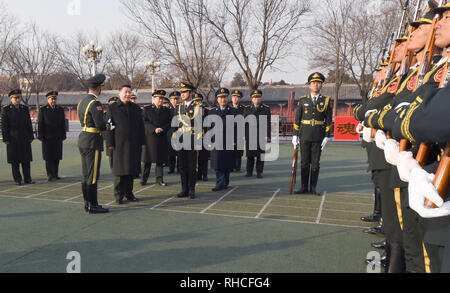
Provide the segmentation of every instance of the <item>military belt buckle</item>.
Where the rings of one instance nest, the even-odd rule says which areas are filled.
[[[316,120],[313,119],[311,122],[311,126],[314,127],[316,124]]]

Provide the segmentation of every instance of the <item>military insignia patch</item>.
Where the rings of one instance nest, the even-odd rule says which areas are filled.
[[[398,82],[394,82],[388,89],[388,93],[392,94],[395,93],[398,87]]]
[[[407,85],[408,90],[411,91],[415,90],[418,83],[418,75],[414,75],[410,80]]]
[[[441,68],[434,76],[434,81],[438,83],[440,83],[442,80],[444,76],[445,71],[445,67]]]
[[[223,89],[220,91],[223,93],[226,91]]]
[[[101,111],[102,110],[102,106],[98,106],[97,109],[97,110]]]

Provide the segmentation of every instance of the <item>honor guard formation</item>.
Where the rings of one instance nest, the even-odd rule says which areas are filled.
[[[449,252],[443,250],[448,244],[450,232],[450,209],[445,200],[449,195],[448,186],[449,182],[450,122],[447,112],[450,106],[449,78],[450,34],[450,3],[429,1],[423,15],[418,15],[414,21],[409,23],[407,32],[399,31],[389,56],[380,64],[374,83],[374,87],[367,102],[354,108],[354,117],[362,123],[358,130],[363,134],[363,147],[366,148],[375,191],[374,214],[360,219],[366,222],[374,222],[378,224],[364,232],[385,236],[385,241],[372,243],[372,247],[385,250],[380,262],[387,272],[395,273],[412,272],[419,273],[449,271],[450,262],[445,260],[443,256]],[[370,264],[375,261],[367,258],[366,263]]]
[[[357,131],[362,135],[374,188],[374,210],[372,215],[360,218],[365,222],[372,222],[376,225],[363,232],[384,236],[384,241],[372,243],[372,248],[384,250],[381,260],[365,259],[367,265],[380,265],[389,273],[413,272],[418,273],[450,271],[449,252],[446,247],[450,247],[450,203],[445,201],[449,197],[450,143],[450,90],[448,82],[450,78],[450,3],[428,1],[427,9],[407,24],[405,15],[391,49],[378,66],[372,90],[366,102],[355,107],[353,113],[360,124]],[[219,88],[215,94],[215,104],[211,108],[191,82],[182,81],[177,90],[169,94],[162,89],[152,92],[152,103],[141,108],[137,103],[139,98],[130,84],[121,85],[116,96],[109,99],[106,110],[99,100],[106,78],[102,73],[87,79],[88,93],[78,104],[77,111],[81,126],[78,144],[82,168],[82,181],[81,186],[85,211],[90,214],[102,214],[110,211],[98,204],[97,190],[103,151],[108,155],[111,171],[114,177],[114,200],[118,205],[139,201],[133,193],[134,180],[138,179],[143,187],[148,184],[151,168],[155,164],[155,184],[164,188],[167,184],[164,179],[164,167],[168,167],[168,174],[180,173],[180,189],[176,197],[196,200],[196,184],[200,181],[208,181],[208,161],[216,176],[213,191],[227,190],[230,185],[230,173],[242,173],[242,156],[247,157],[244,177],[264,178],[264,156],[271,141],[271,109],[263,103],[263,91],[256,88],[249,92],[250,105],[241,105],[242,91]],[[300,184],[295,196],[306,194],[321,196],[318,186],[321,154],[332,136],[333,118],[331,97],[321,94],[325,78],[323,74],[314,71],[308,78],[309,94],[299,98],[295,116],[293,138],[294,160],[290,190],[294,193],[297,159],[300,151]],[[11,103],[2,108],[2,132],[7,151],[7,162],[11,164],[13,179],[17,185],[34,184],[30,171],[34,135],[29,109],[21,103],[22,90],[13,90],[8,94]],[[66,122],[63,108],[57,105],[58,91],[51,91],[46,96],[48,104],[39,108],[37,137],[42,143],[42,153],[49,182],[62,179],[58,176],[59,163],[63,158],[63,142],[66,138]],[[239,130],[239,119],[245,123]]]

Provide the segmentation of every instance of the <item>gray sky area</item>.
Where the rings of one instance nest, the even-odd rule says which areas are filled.
[[[2,0],[6,4],[9,12],[17,17],[23,22],[34,21],[39,27],[58,34],[65,37],[71,36],[76,32],[81,30],[91,34],[96,34],[102,38],[114,31],[130,28],[132,23],[125,15],[119,0]],[[305,51],[304,45],[294,50],[296,56],[276,65],[283,71],[266,71],[263,81],[278,81],[282,79],[289,83],[302,84],[306,82],[309,71],[306,62],[302,57]],[[231,66],[225,79],[231,81],[233,74],[240,70],[235,66]]]

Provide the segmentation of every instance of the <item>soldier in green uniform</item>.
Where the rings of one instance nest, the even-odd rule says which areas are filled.
[[[104,208],[98,204],[97,193],[97,185],[100,173],[101,157],[101,153],[103,150],[103,141],[101,133],[109,130],[114,127],[103,120],[103,109],[102,104],[98,101],[98,97],[101,93],[104,82],[106,78],[103,74],[99,74],[87,80],[89,89],[88,95],[82,100],[78,104],[77,110],[81,125],[82,131],[79,136],[78,142],[78,146],[81,156],[83,177],[82,184],[82,191],[85,204],[85,211],[91,214],[107,213],[109,210]]]
[[[3,141],[7,147],[7,161],[12,167],[12,172],[14,181],[18,185],[22,185],[22,176],[20,172],[20,165],[22,165],[23,178],[25,184],[32,184],[36,183],[31,178],[30,163],[32,160],[32,155],[31,144],[34,138],[31,119],[28,107],[21,104],[22,90],[13,90],[8,95],[11,101],[11,104],[3,107],[2,116],[2,129]]]
[[[309,86],[311,93],[310,95],[301,97],[299,103],[296,113],[294,128],[294,136],[293,141],[294,145],[300,144],[301,158],[301,188],[295,194],[304,194],[309,192],[313,194],[320,195],[316,189],[319,176],[320,166],[320,159],[322,151],[326,145],[331,135],[332,127],[332,108],[330,102],[331,98],[320,94],[325,78],[321,73],[316,72],[310,75],[308,79]]]
[[[168,140],[167,136],[171,127],[171,122],[172,114],[169,108],[162,106],[166,93],[164,90],[157,90],[151,95],[153,96],[154,104],[145,106],[143,110],[143,120],[145,129],[146,147],[143,153],[143,171],[141,185],[146,185],[149,176],[152,163],[156,163],[155,175],[156,181],[155,183],[161,186],[167,186],[163,179],[163,166],[168,162],[168,148],[167,144]]]
[[[240,115],[244,116],[245,110],[246,107],[240,103],[241,100],[243,96],[242,92],[238,90],[234,90],[233,92],[232,90],[232,100],[231,107],[232,107],[236,110],[236,114],[234,115]],[[235,160],[234,164],[233,171],[239,173],[241,172],[242,157],[244,153],[244,150],[240,150],[236,149],[235,156]]]
[[[198,150],[201,150],[202,145],[202,129],[197,129],[195,125],[195,120],[200,118],[202,118],[202,107],[194,103],[192,99],[193,99],[195,87],[191,84],[187,82],[181,82],[180,87],[181,97],[183,102],[178,105],[176,109],[176,114],[178,118],[178,126],[175,130],[177,134],[182,134],[181,138],[179,142],[181,145],[178,152],[180,172],[182,191],[177,195],[179,198],[188,197],[195,200],[195,188],[197,176],[197,160]],[[187,138],[187,142],[183,140]]]
[[[61,179],[58,175],[59,163],[62,159],[63,155],[63,142],[66,138],[66,131],[65,114],[64,109],[56,104],[58,95],[58,91],[52,91],[46,94],[48,104],[40,108],[38,119],[38,139],[42,141],[42,150],[43,158],[46,163],[46,168],[48,181],[52,181]]]
[[[263,179],[264,162],[262,157],[265,152],[267,143],[271,141],[271,111],[269,106],[261,103],[263,92],[257,89],[251,92],[251,96],[252,104],[245,109],[244,115],[246,119],[250,116],[255,117],[256,125],[251,125],[246,123],[245,133],[247,164],[246,173],[245,177],[252,177],[256,161],[256,165],[257,179]],[[261,137],[264,133],[266,137]]]
[[[179,164],[178,155],[177,151],[174,150],[171,143],[172,133],[173,135],[173,129],[171,128],[167,134],[168,140],[168,163],[169,169],[168,174],[172,174],[175,173],[175,167],[179,173]],[[176,109],[179,103],[181,94],[177,91],[175,91],[171,93],[170,92],[169,97],[170,101],[169,108],[171,111],[171,120],[175,115]]]

